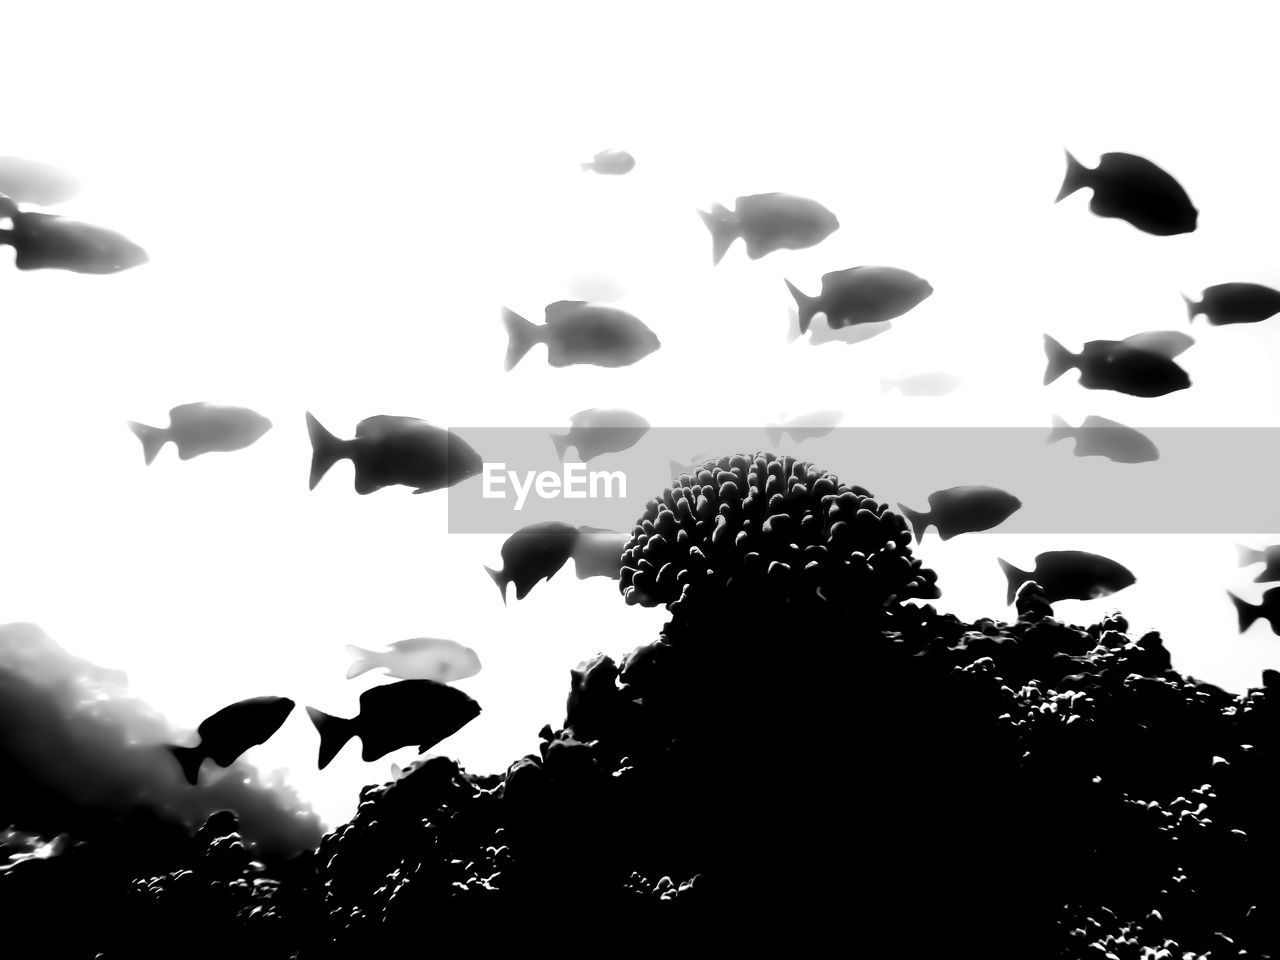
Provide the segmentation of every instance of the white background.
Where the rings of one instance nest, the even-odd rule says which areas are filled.
[[[845,410],[845,424],[1046,425],[1055,411],[1075,423],[1092,412],[1137,426],[1278,425],[1280,325],[1191,330],[1200,342],[1182,358],[1194,388],[1153,401],[1079,389],[1070,375],[1043,388],[1042,332],[1067,343],[1188,325],[1179,294],[1231,279],[1280,284],[1280,143],[1275,134],[1277,21],[1271,4],[728,4],[427,3],[7,4],[0,152],[53,161],[79,174],[87,188],[64,212],[123,231],[150,251],[152,263],[116,277],[0,272],[0,621],[35,620],[68,650],[129,672],[133,690],[185,727],[237,698],[273,692],[347,716],[372,676],[345,682],[345,642],[374,646],[416,635],[449,637],[476,648],[486,669],[461,685],[482,703],[484,714],[440,748],[479,772],[497,770],[535,746],[538,726],[561,721],[569,667],[600,649],[620,655],[654,635],[662,614],[624,606],[612,581],[577,581],[569,570],[504,608],[481,564],[494,564],[502,537],[447,536],[445,493],[415,497],[404,487],[358,498],[345,462],[308,493],[307,409],[341,437],[372,413],[416,415],[444,426],[557,426],[583,407],[631,407],[655,425],[751,425],[827,407]],[[1225,587],[1260,593],[1235,566],[1234,537],[1003,537],[992,534],[924,544],[946,594],[938,606],[967,616],[1007,615],[997,554],[1026,567],[1042,548],[1095,548],[1131,566],[1140,583],[1112,600],[1059,605],[1060,616],[1083,624],[1118,606],[1141,628],[1162,628],[1180,668],[1239,690],[1280,661],[1279,641],[1262,625],[1239,637]],[[663,340],[660,352],[627,369],[549,368],[541,346],[505,375],[502,305],[539,321],[544,303],[611,287]],[[900,265],[930,280],[937,293],[887,333],[857,345],[787,343],[788,278],[813,293],[823,272],[864,263]],[[1091,165],[1102,151],[1137,152],[1174,173],[1202,213],[1196,234],[1160,239],[1087,213],[1087,191],[1055,206],[1066,146]],[[814,197],[838,214],[842,228],[817,247],[750,262],[739,243],[716,268],[697,208],[773,189]],[[171,446],[148,468],[125,420],[165,425],[171,405],[202,400],[254,407],[276,427],[248,451],[179,462]],[[330,824],[350,815],[358,787],[412,757],[411,749],[366,766],[352,745],[322,774],[314,770],[315,735],[301,710],[252,759],[266,770],[281,767]],[[881,396],[879,377],[937,369],[959,372],[966,386],[942,399]],[[627,177],[596,177],[577,165],[610,145],[632,151],[638,167]],[[1231,492],[1232,464],[1222,463],[1218,488],[1186,491],[1186,510],[1210,510]]]

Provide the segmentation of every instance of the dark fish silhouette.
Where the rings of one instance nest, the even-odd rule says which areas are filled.
[[[581,525],[571,553],[578,579],[601,576],[616,579],[620,578],[622,551],[628,538],[628,534]]]
[[[477,675],[481,668],[479,658],[473,650],[454,641],[434,638],[414,638],[389,644],[386,652],[373,651],[349,644],[345,649],[354,659],[346,675],[349,680],[376,668],[384,668],[387,676],[403,679],[426,679],[447,683]]]
[[[1237,611],[1239,631],[1243,633],[1260,618],[1269,624],[1273,633],[1280,634],[1280,586],[1270,588],[1264,592],[1260,604],[1250,604],[1228,591],[1228,595]]]
[[[794,443],[799,443],[809,439],[820,438],[833,432],[843,418],[843,412],[838,410],[822,410],[799,416],[780,424],[771,424],[764,429],[771,446],[776,449],[785,435]]]
[[[1258,563],[1265,563],[1265,567],[1252,582],[1256,583],[1280,581],[1280,545],[1275,545],[1260,549],[1249,548],[1243,545],[1238,545],[1239,566],[1243,567]]]
[[[1018,498],[1000,489],[981,485],[962,485],[935,492],[928,497],[930,512],[917,512],[900,503],[898,507],[911,524],[917,543],[930,525],[936,526],[940,539],[945,540],[961,534],[988,530],[1000,524],[1020,508],[1022,504]]]
[[[1174,178],[1149,160],[1126,153],[1106,153],[1101,156],[1097,168],[1087,169],[1067,151],[1067,169],[1062,187],[1055,203],[1084,187],[1092,188],[1091,211],[1100,217],[1122,219],[1138,229],[1153,235],[1166,236],[1192,232],[1196,229],[1198,213],[1187,194]]]
[[[809,199],[776,192],[736,198],[733,212],[718,203],[713,204],[710,212],[699,211],[699,215],[710,231],[713,239],[713,264],[718,264],[734,241],[741,237],[745,242],[749,259],[756,260],[776,251],[804,249],[818,244],[840,227],[837,217],[820,204]]]
[[[189,784],[197,783],[200,768],[205,757],[226,768],[253,746],[265,743],[282,725],[294,707],[294,701],[282,697],[266,696],[242,700],[218,711],[203,721],[196,729],[202,740],[196,747],[169,746],[168,750],[175,756]]]
[[[176,444],[180,459],[187,460],[211,452],[230,452],[248,447],[264,435],[273,425],[268,419],[250,409],[199,402],[180,405],[170,409],[170,425],[165,429],[131,421],[127,424],[142,443],[146,463],[150,464],[165,444],[171,440]]]
[[[808,296],[788,280],[784,281],[796,301],[801,334],[806,331],[815,314],[824,313],[829,326],[834,329],[853,325],[885,322],[906,314],[932,294],[933,289],[928,282],[908,271],[893,267],[877,266],[859,266],[823,274],[821,292],[816,296]]]
[[[568,524],[552,521],[545,521],[527,526],[510,535],[501,547],[502,571],[497,571],[485,566],[486,571],[498,586],[505,604],[507,586],[513,582],[516,586],[516,598],[523,599],[536,584],[543,580],[548,580],[563,567],[573,554],[578,536],[577,528]]]
[[[1167,356],[1149,349],[1142,349],[1124,341],[1091,341],[1085,344],[1080,354],[1073,354],[1046,334],[1044,338],[1047,361],[1044,383],[1049,384],[1073,367],[1081,371],[1079,383],[1084,388],[1110,390],[1138,397],[1157,397],[1190,387],[1191,381],[1185,371]]]
[[[942,396],[953,392],[962,385],[961,379],[953,374],[943,371],[934,371],[905,376],[895,379],[881,378],[881,392],[885,394],[896,387],[904,396]]]
[[[584,301],[559,301],[546,306],[546,323],[537,326],[505,307],[503,317],[509,339],[504,369],[510,371],[536,343],[547,343],[549,364],[555,368],[575,364],[591,364],[604,367],[619,367],[633,364],[658,349],[661,345],[656,335],[636,317],[616,308],[590,304]]]
[[[637,414],[626,410],[602,409],[592,408],[572,415],[570,429],[566,434],[552,435],[552,441],[562,462],[569,448],[574,448],[580,461],[586,462],[602,454],[626,450],[638,442],[650,428],[650,424]]]
[[[1068,599],[1087,600],[1112,594],[1133,584],[1136,580],[1129,570],[1114,560],[1084,551],[1046,551],[1037,556],[1034,571],[1024,572],[1001,558],[999,563],[1008,581],[1007,603],[1012,603],[1019,587],[1028,580],[1033,580],[1040,585],[1048,602],[1052,603]]]
[[[320,735],[318,765],[323,770],[352,737],[359,736],[362,742],[362,759],[367,762],[377,759],[400,747],[416,745],[421,753],[461,729],[481,712],[478,704],[461,690],[429,679],[408,679],[368,689],[359,696],[360,712],[355,718],[347,719],[330,715],[313,707],[307,707],[308,715]]]
[[[13,201],[0,196],[0,220],[10,219],[10,229],[0,231],[0,245],[6,244],[15,247],[15,267],[20,270],[57,269],[86,274],[114,274],[148,262],[146,251],[120,234],[103,228],[48,214],[21,212]]]
[[[622,150],[607,150],[597,153],[591,161],[581,164],[581,168],[585,171],[589,170],[598,174],[613,175],[622,175],[631,171],[635,166],[635,158],[627,152]]]
[[[1075,438],[1074,456],[1078,457],[1101,456],[1118,463],[1140,463],[1159,460],[1158,448],[1147,436],[1135,429],[1099,416],[1087,416],[1079,427],[1073,427],[1060,417],[1054,414],[1052,428],[1045,442],[1051,444],[1067,438]]]
[[[43,206],[58,204],[70,199],[79,192],[79,183],[68,174],[48,164],[17,157],[0,157],[0,193],[19,203],[33,203]]]
[[[342,440],[330,434],[309,411],[306,418],[313,450],[309,485],[312,490],[335,462],[350,458],[355,466],[354,490],[360,495],[369,494],[390,485],[413,486],[415,495],[442,489],[479,474],[484,466],[481,456],[458,436],[447,430],[410,417],[381,415],[364,419],[357,426],[355,439]]]
[[[1190,321],[1194,322],[1196,316],[1203,314],[1212,326],[1260,322],[1268,319],[1280,312],[1280,291],[1260,284],[1244,282],[1231,282],[1210,286],[1204,290],[1198,303],[1184,296]]]

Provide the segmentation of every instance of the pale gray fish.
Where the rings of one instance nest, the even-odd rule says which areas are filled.
[[[826,273],[821,279],[821,290],[815,297],[806,294],[788,280],[783,280],[796,301],[801,332],[807,330],[814,317],[820,313],[825,315],[829,326],[836,328],[869,323],[882,323],[903,316],[933,294],[933,288],[929,282],[907,270],[886,266],[864,265]]]
[[[621,568],[621,557],[628,535],[609,530],[585,526],[578,526],[578,535],[572,554],[578,579],[602,576],[619,580]]]
[[[642,417],[628,410],[591,408],[574,414],[570,419],[571,426],[568,433],[550,436],[560,459],[564,461],[569,447],[576,450],[580,462],[586,462],[605,453],[620,452],[634,446],[647,432],[651,425]]]
[[[1075,439],[1074,457],[1102,456],[1114,462],[1132,464],[1159,460],[1159,452],[1153,441],[1138,430],[1100,416],[1089,416],[1077,427],[1073,427],[1060,417],[1054,414],[1052,428],[1045,442],[1051,444],[1070,437]]]
[[[631,171],[635,166],[635,158],[625,150],[607,150],[596,153],[591,161],[581,164],[582,170],[605,175],[622,175]]]
[[[833,329],[824,317],[822,322],[813,321],[808,330],[808,342],[815,346],[830,343],[855,344],[889,331],[892,327],[891,321],[869,324],[860,324]],[[788,311],[789,321],[788,342],[793,342],[805,336],[800,327],[800,316],[798,310],[791,307]]]
[[[1280,545],[1273,545],[1260,549],[1256,549],[1241,545],[1237,545],[1239,564],[1242,567],[1258,563],[1265,563],[1264,569],[1257,575],[1253,582],[1258,583],[1280,581]]]
[[[509,339],[504,369],[510,372],[537,343],[547,343],[549,364],[557,368],[577,364],[587,364],[613,368],[633,364],[657,350],[661,345],[656,335],[638,318],[617,308],[590,304],[584,301],[559,301],[546,306],[544,324],[536,325],[505,307],[502,315]]]
[[[1120,342],[1127,346],[1159,355],[1169,359],[1174,359],[1195,344],[1194,339],[1187,334],[1179,331],[1165,330],[1167,331],[1151,331],[1132,335]]]
[[[187,460],[212,452],[230,452],[248,447],[264,435],[272,426],[271,421],[251,409],[198,402],[176,406],[170,410],[170,426],[162,428],[131,421],[127,424],[142,443],[146,463],[150,464],[164,445],[171,441],[175,443],[180,459]]]
[[[74,197],[80,190],[80,184],[67,173],[49,164],[18,157],[6,156],[0,158],[0,193],[20,203],[32,203],[43,206],[58,204]]]
[[[623,299],[625,293],[624,288],[616,279],[602,272],[582,271],[574,275],[569,282],[569,290],[574,299],[585,302],[610,303]]]
[[[741,237],[745,242],[748,257],[754,261],[778,250],[795,250],[813,247],[839,228],[839,222],[833,213],[820,204],[810,199],[775,192],[737,198],[732,211],[715,202],[709,212],[699,210],[699,215],[711,233],[713,241],[713,264],[718,264],[732,244]]]
[[[799,416],[780,424],[771,424],[764,429],[771,445],[776,448],[784,436],[789,437],[793,443],[800,443],[808,439],[819,438],[830,434],[843,419],[844,413],[838,410],[821,410]]]
[[[475,651],[452,640],[421,637],[389,643],[386,651],[374,651],[348,644],[346,649],[353,661],[346,674],[348,680],[374,669],[383,668],[386,676],[402,679],[426,679],[447,683],[473,676],[481,671],[481,663]]]
[[[881,378],[881,393],[887,393],[896,387],[903,396],[924,397],[942,396],[957,390],[964,382],[955,375],[945,371],[931,371],[906,376],[895,379]]]

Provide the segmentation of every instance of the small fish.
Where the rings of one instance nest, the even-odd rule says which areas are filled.
[[[713,265],[719,263],[731,245],[740,237],[745,241],[749,259],[756,260],[778,250],[796,250],[815,246],[839,228],[839,222],[833,213],[813,200],[776,192],[736,198],[734,211],[730,211],[718,203],[713,204],[710,212],[699,211],[700,216],[711,233],[713,241]]]
[[[793,443],[800,443],[808,439],[820,438],[829,435],[843,419],[844,413],[838,410],[821,410],[797,417],[780,424],[771,424],[764,429],[772,447],[777,448],[784,436],[788,436]]]
[[[1197,303],[1184,295],[1190,322],[1194,322],[1196,316],[1203,314],[1212,326],[1262,322],[1280,313],[1280,291],[1256,283],[1240,282],[1216,284],[1205,289]]]
[[[1254,580],[1255,583],[1280,581],[1280,545],[1269,546],[1263,549],[1254,549],[1241,545],[1237,545],[1239,560],[1239,566],[1243,567],[1258,563],[1265,563],[1265,567]]]
[[[1045,597],[1051,603],[1069,599],[1086,600],[1113,594],[1136,582],[1134,575],[1126,568],[1114,560],[1084,551],[1067,550],[1043,552],[1037,556],[1035,569],[1030,572],[1023,571],[1002,559],[998,561],[1008,581],[1007,603],[1012,603],[1019,587],[1028,580],[1033,580],[1042,587]]]
[[[1101,156],[1097,167],[1089,170],[1067,151],[1067,169],[1062,187],[1055,202],[1060,201],[1083,187],[1093,188],[1090,210],[1099,217],[1122,219],[1143,232],[1160,236],[1167,236],[1188,233],[1196,230],[1198,213],[1185,191],[1172,176],[1149,160],[1126,153],[1106,153]]]
[[[933,371],[901,377],[895,380],[881,377],[881,392],[886,393],[895,387],[905,396],[931,397],[947,395],[960,387],[963,381],[953,374],[943,371]]]
[[[590,364],[610,368],[630,365],[656,351],[661,345],[656,335],[636,317],[616,308],[590,304],[584,301],[560,301],[547,305],[544,324],[536,325],[504,307],[503,316],[509,339],[504,370],[512,370],[536,343],[547,343],[549,364],[557,368],[577,364]]]
[[[103,275],[117,273],[148,262],[149,258],[145,250],[120,234],[103,228],[48,214],[22,212],[8,198],[0,197],[0,220],[8,219],[11,223],[10,229],[0,230],[0,245],[12,245],[15,250],[14,266],[19,270],[58,269],[85,274]]]
[[[242,700],[218,711],[207,718],[196,729],[202,740],[196,747],[171,746],[167,748],[177,760],[188,782],[196,785],[201,764],[205,758],[212,759],[218,766],[228,767],[252,746],[264,743],[280,728],[295,706],[294,701],[282,697],[266,696]]]
[[[579,526],[572,554],[578,579],[603,576],[616,580],[620,578],[622,551],[628,538],[627,534],[586,526]]]
[[[478,704],[460,689],[427,679],[409,679],[370,688],[360,695],[360,712],[355,718],[347,719],[327,714],[313,707],[307,707],[307,712],[320,737],[318,765],[323,770],[352,737],[359,736],[362,742],[362,759],[367,762],[378,759],[396,749],[415,744],[421,753],[461,729],[481,712]]]
[[[1101,456],[1118,463],[1141,463],[1159,460],[1158,448],[1147,436],[1135,429],[1099,416],[1087,416],[1079,427],[1072,427],[1059,416],[1054,415],[1052,428],[1046,440],[1047,445],[1068,438],[1075,438],[1074,457]]]
[[[622,175],[631,171],[635,166],[635,158],[628,152],[621,150],[607,150],[597,153],[591,161],[581,164],[582,170],[586,171],[590,170],[598,174],[609,175]]]
[[[823,274],[820,294],[808,296],[788,280],[784,281],[796,301],[801,332],[806,332],[815,314],[824,313],[829,326],[834,329],[853,325],[886,322],[902,316],[917,306],[934,292],[929,282],[908,271],[893,267],[877,266],[859,266]]]
[[[913,510],[900,503],[898,507],[911,524],[918,543],[930,525],[936,526],[939,536],[944,541],[960,534],[984,531],[999,525],[1022,506],[1021,501],[1013,495],[994,487],[978,485],[963,485],[935,492],[928,497],[930,511],[926,513]]]
[[[199,402],[180,405],[170,409],[170,424],[166,429],[131,421],[127,424],[142,443],[145,463],[150,465],[163,446],[170,441],[175,442],[180,460],[187,460],[212,452],[230,452],[248,447],[262,437],[272,426],[270,420],[247,408]]]
[[[391,485],[403,485],[415,488],[413,493],[420,494],[448,487],[479,474],[484,466],[481,456],[458,436],[447,430],[410,417],[380,415],[364,419],[357,425],[355,439],[341,440],[326,430],[309,411],[306,420],[313,450],[309,485],[312,490],[335,462],[350,458],[355,466],[354,490],[363,496]]]
[[[887,332],[893,327],[890,321],[874,324],[863,324],[833,329],[826,321],[812,323],[807,331],[802,332],[800,328],[799,311],[789,308],[788,342],[794,342],[808,334],[808,342],[815,346],[831,343],[855,344]]]
[[[648,431],[651,425],[637,414],[625,410],[593,408],[575,413],[571,418],[571,426],[568,432],[550,437],[562,462],[570,446],[575,449],[581,462],[587,462],[605,453],[620,452],[634,446]]]
[[[80,186],[71,176],[51,165],[18,157],[0,157],[0,193],[20,203],[32,203],[43,206],[58,204],[72,198],[79,192]]]
[[[452,640],[429,638],[414,638],[389,644],[386,652],[373,651],[347,644],[346,649],[353,661],[345,676],[350,680],[376,668],[385,668],[385,675],[402,679],[426,679],[447,683],[473,676],[480,672],[481,666],[479,658],[473,650]]]
[[[1259,604],[1250,604],[1228,591],[1228,595],[1237,611],[1239,631],[1243,633],[1259,619],[1266,621],[1270,626],[1273,633],[1280,634],[1280,586],[1268,588],[1263,594]]]
[[[1080,368],[1079,384],[1084,388],[1110,390],[1138,397],[1158,397],[1190,387],[1191,382],[1185,371],[1167,356],[1134,346],[1126,341],[1091,341],[1085,344],[1080,354],[1072,354],[1050,336],[1044,335],[1047,362],[1044,383],[1049,384],[1071,368]]]
[[[573,297],[578,300],[599,303],[610,303],[622,299],[625,294],[624,288],[618,280],[604,273],[589,271],[583,271],[576,274],[570,279],[568,288]]]
[[[516,586],[516,598],[521,601],[538,582],[551,579],[572,556],[578,536],[577,527],[551,520],[526,526],[509,536],[501,548],[502,570],[498,571],[485,567],[486,571],[498,587],[505,603],[507,586],[513,582]]]

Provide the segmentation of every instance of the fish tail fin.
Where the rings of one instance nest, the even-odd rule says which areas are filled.
[[[732,244],[739,236],[737,216],[719,203],[713,203],[710,212],[698,211],[701,218],[711,233],[713,241],[713,265],[718,264]],[[802,332],[807,325],[802,316],[801,325]]]
[[[539,327],[511,310],[503,307],[502,316],[509,340],[504,369],[508,371],[512,370],[519,362],[540,339]]]
[[[313,490],[332,465],[347,456],[346,443],[335,436],[322,426],[315,416],[307,411],[306,418],[309,438],[312,445],[312,456],[309,483],[309,488]]]
[[[1261,605],[1250,604],[1228,591],[1229,596],[1237,612],[1239,630],[1242,634],[1255,622],[1259,619],[1262,610]]]
[[[353,679],[379,666],[377,662],[377,654],[354,645],[346,645],[345,650],[354,659],[346,674],[346,679]]]
[[[150,465],[169,438],[169,431],[164,428],[159,428],[133,421],[129,421],[128,426],[141,442],[146,465]]]
[[[1194,323],[1195,317],[1202,312],[1202,304],[1191,299],[1184,294],[1182,296],[1188,312],[1189,323]]]
[[[781,441],[783,430],[779,425],[771,425],[765,428],[765,432],[772,449],[776,450]]]
[[[1025,582],[1031,578],[1031,574],[1018,568],[1001,558],[997,558],[1008,584],[1007,591],[1006,604],[1012,604],[1018,588]]]
[[[898,508],[910,523],[915,539],[919,544],[928,527],[934,520],[932,512],[922,512],[913,510],[898,502]]]
[[[1265,560],[1265,555],[1263,551],[1237,544],[1238,564],[1241,568]]]
[[[1059,415],[1053,413],[1053,424],[1049,433],[1046,438],[1046,444],[1052,444],[1066,438],[1072,436],[1074,428]]]
[[[504,605],[506,605],[506,595],[507,581],[503,573],[486,566],[484,568],[490,577],[498,587],[503,600]]]
[[[798,313],[799,331],[801,335],[807,332],[813,317],[819,310],[820,298],[807,295],[788,280],[783,279],[796,302]]]
[[[167,749],[177,760],[188,783],[192,785],[197,785],[200,768],[205,757],[203,751],[198,747],[170,746]]]
[[[571,445],[570,436],[567,432],[566,434],[555,434],[551,435],[551,439],[559,459],[564,462],[568,447]]]
[[[356,733],[356,720],[342,718],[330,715],[313,707],[307,706],[306,711],[320,737],[318,760],[319,769],[324,769],[344,746]]]
[[[1067,167],[1062,186],[1055,202],[1059,202],[1078,190],[1088,185],[1090,171],[1085,167],[1068,151],[1064,151],[1066,156]]]
[[[1047,334],[1044,337],[1044,346],[1047,360],[1047,364],[1043,381],[1047,386],[1077,364],[1076,356]]]

